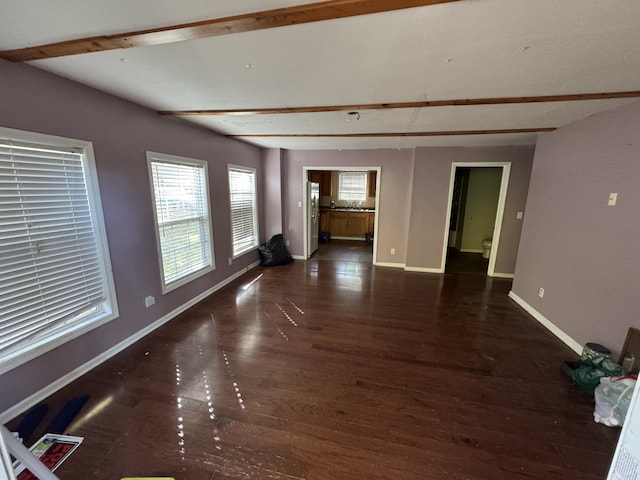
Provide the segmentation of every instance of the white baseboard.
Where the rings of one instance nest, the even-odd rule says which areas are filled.
[[[536,320],[549,330],[552,333],[561,340],[575,352],[581,354],[583,347],[577,342],[550,321],[534,308],[512,291],[510,291],[508,295],[513,300]]]
[[[482,249],[460,249],[460,252],[465,253],[482,253],[485,251]]]
[[[260,264],[260,261],[256,261],[195,297],[179,307],[173,310],[151,324],[80,366],[16,404],[0,414],[0,424],[4,424],[80,377],[133,344],[202,300]]]
[[[405,266],[403,270],[411,272],[433,273],[440,274],[445,272],[441,268],[437,268],[415,267]]]
[[[366,240],[365,237],[346,237],[332,236],[331,239],[334,240],[339,240],[358,241],[364,241]]]
[[[400,268],[404,269],[405,268],[405,264],[401,263],[380,262],[377,262],[373,265],[378,266],[385,267]]]
[[[301,255],[291,255],[291,257],[295,260],[307,260],[307,258],[305,256]]]
[[[500,278],[513,279],[515,274],[494,272],[491,276],[491,277]]]

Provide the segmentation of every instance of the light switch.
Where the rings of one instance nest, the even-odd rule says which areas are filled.
[[[608,203],[609,206],[615,206],[617,201],[617,193],[610,193]]]

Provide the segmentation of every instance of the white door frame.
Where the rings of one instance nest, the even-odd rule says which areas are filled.
[[[489,261],[487,275],[491,277],[500,276],[495,274],[495,266],[501,233],[502,224],[510,175],[511,162],[452,162],[450,184],[445,227],[443,245],[443,249],[441,265],[441,272],[445,272],[451,214],[456,168],[497,167],[502,167],[502,173],[495,224],[494,225],[492,245]]]
[[[302,203],[303,229],[303,242],[304,246],[303,253],[304,259],[308,259],[308,237],[309,219],[307,213],[307,191],[308,171],[376,171],[376,193],[374,219],[373,259],[372,262],[375,265],[377,261],[377,247],[379,223],[378,219],[380,204],[380,200],[381,166],[303,166],[302,185]]]

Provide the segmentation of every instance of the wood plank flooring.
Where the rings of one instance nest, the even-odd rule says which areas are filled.
[[[125,476],[165,476],[193,480],[262,479],[290,480],[435,479],[500,480],[534,479],[555,480],[602,480],[606,475],[619,431],[592,422],[593,402],[560,372],[560,363],[575,354],[507,298],[511,281],[464,274],[429,275],[371,266],[371,244],[336,241],[322,245],[313,259],[279,267],[258,267],[48,399],[53,413],[74,395],[89,394],[90,399],[67,432],[85,437],[85,442],[57,472],[61,479],[118,479]]]

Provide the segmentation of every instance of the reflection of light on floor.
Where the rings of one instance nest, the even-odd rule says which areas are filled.
[[[186,452],[185,445],[185,436],[183,420],[182,415],[177,417],[178,422],[177,426],[178,430],[177,434],[178,438],[178,445],[179,449],[178,451],[181,458],[184,462]],[[180,365],[176,362],[176,385],[180,386],[181,380],[181,374]],[[178,396],[176,401],[178,410],[181,410],[183,407],[182,397]]]
[[[239,288],[243,289],[241,290],[246,290],[248,289],[257,281],[264,275],[261,273],[255,279]]]
[[[205,391],[205,396],[207,403],[209,417],[210,421],[214,424],[213,431],[213,437],[215,444],[215,449],[221,450],[220,438],[218,430],[215,426],[215,422],[216,416],[211,393],[207,378],[206,371],[203,371],[203,376]]]
[[[263,274],[259,274],[258,276],[248,283],[240,287],[240,288],[236,295],[236,305],[240,305],[245,298],[245,295],[247,292],[251,287],[253,285],[263,276]]]
[[[233,385],[234,389],[240,407],[244,410],[245,408],[244,402],[238,384],[234,380]],[[234,379],[234,377],[228,357],[225,351],[223,349],[223,358],[227,367],[228,372],[230,377]]]
[[[77,421],[72,424],[69,428],[69,430],[74,430],[81,427],[89,420],[103,411],[113,400],[113,393],[97,404]]]
[[[362,292],[362,268],[357,262],[338,262],[336,265],[335,280],[337,288],[345,289],[357,292]]]
[[[290,322],[291,323],[296,327],[298,327],[298,325],[284,309],[277,303],[274,304],[277,306],[277,307]]]
[[[274,326],[283,338],[288,341],[290,339],[289,338],[282,330],[272,319],[271,315],[265,310],[264,313],[267,318],[272,321],[272,322]]]
[[[288,298],[285,299],[301,314],[304,315],[304,311],[297,306],[293,301]]]

